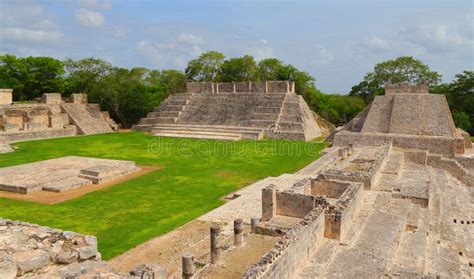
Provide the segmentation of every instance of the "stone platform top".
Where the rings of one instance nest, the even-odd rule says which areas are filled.
[[[119,178],[127,174],[141,170],[131,161],[112,160],[72,156],[59,158],[0,169],[0,190],[14,192],[23,194],[27,194],[43,190],[55,192],[61,192],[93,184],[98,184]]]
[[[463,154],[471,145],[468,135],[456,129],[446,98],[441,94],[429,94],[429,87],[425,84],[414,85],[404,84],[388,84],[384,95],[376,96],[371,104],[338,131],[334,134],[334,145],[343,146],[350,144],[370,145],[390,142],[397,147],[427,150],[434,153],[453,157],[456,154]]]

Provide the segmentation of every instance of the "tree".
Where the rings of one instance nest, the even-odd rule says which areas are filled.
[[[456,75],[454,80],[451,83],[443,84],[436,86],[431,89],[432,93],[439,94],[445,94],[456,126],[469,132],[471,135],[474,134],[474,71],[465,71],[461,74]]]
[[[246,56],[236,58],[232,58],[227,60],[221,65],[220,70],[218,76],[218,80],[226,82],[233,81],[252,81],[256,79],[257,67],[256,63],[253,57],[249,55],[244,55]]]
[[[186,77],[181,71],[173,70],[165,70],[161,72],[161,75],[159,81],[163,86],[165,86],[167,92],[171,94],[180,93],[182,93],[186,91]]]
[[[441,75],[434,71],[430,70],[429,66],[418,60],[410,56],[404,56],[393,60],[389,60],[376,64],[373,71],[366,74],[361,82],[353,87],[349,95],[354,96],[358,96],[363,97],[367,104],[377,95],[383,94],[385,85],[389,83],[395,84],[400,83],[408,83],[412,84],[427,83],[431,86],[437,85],[441,79]]]
[[[203,53],[196,59],[189,61],[185,72],[187,79],[195,81],[215,81],[218,73],[221,66],[224,61],[225,57],[222,53],[215,51],[210,51]]]
[[[270,80],[279,80],[283,79],[281,77],[283,70],[285,66],[282,61],[279,60],[275,58],[268,58],[260,61],[258,64],[257,70],[258,78],[259,79],[263,81]]]
[[[0,55],[0,87],[5,88],[13,88],[15,100],[31,100],[40,97],[43,93],[50,92],[59,92],[62,90],[64,83],[63,77],[64,71],[64,67],[62,62],[56,59],[48,57],[28,57],[24,58],[11,55]]]
[[[66,70],[67,80],[66,78],[67,84],[65,91],[69,94],[75,92],[90,93],[92,89],[99,80],[109,75],[112,71],[113,67],[109,62],[100,59],[92,58],[84,58],[76,61],[71,59],[66,59],[64,63]]]

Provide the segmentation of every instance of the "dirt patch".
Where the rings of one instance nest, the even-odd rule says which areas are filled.
[[[187,253],[192,253],[196,262],[196,271],[199,272],[197,278],[241,278],[243,273],[253,264],[257,262],[263,254],[270,250],[277,238],[261,235],[249,234],[250,227],[246,226],[244,230],[244,241],[242,246],[237,248],[232,245],[234,235],[222,233],[220,236],[220,240],[222,248],[222,263],[216,266],[209,265],[210,259],[210,239],[209,234],[211,223],[197,220],[194,220],[164,235],[143,243],[121,255],[109,260],[108,264],[116,271],[125,273],[137,266],[144,263],[153,263],[161,266],[165,268],[169,277],[176,278],[181,278],[181,266],[182,254]]]
[[[159,166],[143,166],[139,165],[141,170],[121,177],[121,178],[113,180],[100,184],[94,184],[90,185],[80,188],[74,189],[64,192],[59,193],[47,191],[41,191],[29,194],[22,194],[0,191],[0,197],[13,199],[27,201],[35,202],[45,204],[55,204],[63,202],[83,195],[88,193],[107,188],[125,181],[144,175],[153,171],[163,168]]]
[[[169,276],[180,273],[181,261],[182,254],[186,252],[192,252],[196,260],[201,261],[209,252],[209,232],[210,224],[205,222],[194,220],[162,236],[153,239],[139,245],[123,254],[109,260],[108,263],[114,270],[121,272],[127,272],[139,265],[145,263],[153,263],[165,267]]]
[[[230,249],[222,255],[222,264],[216,265],[210,265],[205,268],[198,274],[197,278],[209,278],[213,279],[228,278],[242,278],[242,276],[253,264],[257,263],[264,254],[271,249],[277,239],[277,238],[269,236],[252,234],[246,234],[244,240],[242,247],[234,247]]]

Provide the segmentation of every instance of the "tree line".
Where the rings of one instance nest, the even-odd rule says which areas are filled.
[[[474,113],[473,92],[474,75],[472,71],[466,71],[456,77],[452,83],[440,84],[440,75],[432,70],[422,62],[411,57],[402,57],[377,64],[372,72],[368,73],[361,82],[353,87],[349,95],[326,94],[317,89],[314,77],[292,65],[275,58],[270,58],[257,61],[250,54],[240,57],[226,58],[224,54],[216,51],[208,51],[189,61],[184,71],[172,70],[159,70],[140,67],[129,69],[114,66],[106,61],[94,58],[60,60],[49,57],[18,57],[8,54],[0,55],[0,88],[14,88],[14,101],[29,101],[37,99],[45,92],[59,92],[65,97],[75,92],[87,93],[91,102],[99,103],[103,109],[109,111],[112,117],[125,127],[131,126],[155,107],[170,94],[185,92],[186,81],[223,81],[291,80],[295,82],[296,92],[302,95],[312,110],[335,125],[342,125],[358,114],[377,95],[383,94],[385,83],[390,82],[395,83],[402,82],[417,83],[422,81],[430,84],[433,93],[445,93],[457,125],[473,134]]]

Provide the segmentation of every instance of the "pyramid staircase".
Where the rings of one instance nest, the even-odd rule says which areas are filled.
[[[309,140],[315,137],[305,132],[305,126],[318,126],[313,118],[304,118],[301,105],[301,99],[294,93],[279,93],[275,92],[261,93],[180,93],[171,95],[137,124],[133,126],[134,130],[149,132],[157,136],[215,139],[239,140],[244,139],[261,139],[266,137],[302,140]],[[305,121],[311,123],[305,125]]]

